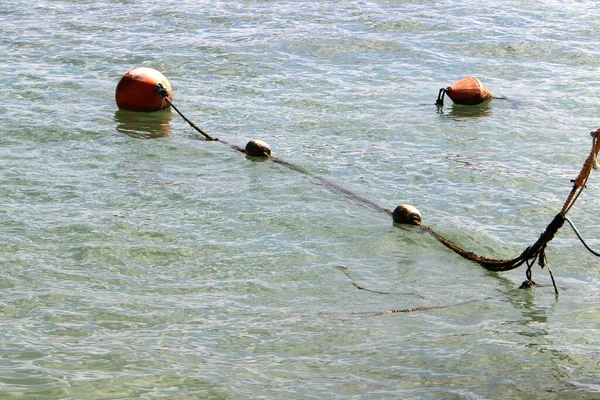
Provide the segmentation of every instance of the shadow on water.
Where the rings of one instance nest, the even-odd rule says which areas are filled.
[[[114,119],[117,123],[116,130],[131,137],[142,139],[152,139],[165,137],[170,134],[170,123],[173,118],[172,110],[168,110],[152,112],[136,112],[121,110],[116,111]]]
[[[578,378],[578,372],[564,366],[580,364],[582,359],[578,360],[555,343],[552,333],[548,328],[549,314],[552,315],[552,310],[558,303],[560,297],[556,296],[554,302],[543,305],[536,302],[537,297],[533,289],[514,289],[514,282],[496,273],[490,273],[490,276],[495,277],[502,286],[508,290],[504,291],[507,301],[522,314],[522,319],[509,320],[504,323],[514,327],[516,333],[524,338],[523,348],[525,351],[534,350],[541,356],[545,356],[550,367],[548,392],[570,392],[577,389],[576,383]],[[552,387],[552,382],[556,382],[559,386]],[[544,286],[550,287],[550,285],[544,285],[538,289],[542,290]],[[560,287],[563,292],[568,287]],[[585,388],[586,383],[580,385]]]
[[[494,98],[477,105],[468,105],[452,104],[448,107],[450,112],[445,111],[443,105],[436,105],[438,114],[442,116],[459,119],[461,118],[486,117],[492,115],[492,103],[494,102],[502,108],[505,109],[517,109],[520,105],[520,101],[504,97],[494,97]]]
[[[549,333],[544,329],[545,325],[548,321],[548,313],[557,303],[559,298],[556,294],[554,303],[543,306],[535,303],[536,298],[534,294],[535,289],[515,289],[514,282],[494,272],[488,275],[495,278],[507,290],[503,290],[506,296],[506,300],[521,312],[523,319],[513,323],[523,328],[518,334],[529,337],[545,336]],[[551,289],[549,285],[536,286],[537,290]],[[561,290],[566,290],[566,287],[561,287]]]
[[[448,113],[444,112],[443,107],[438,107],[438,112],[440,115],[447,116],[453,118],[464,118],[481,117],[485,117],[491,115],[491,105],[492,99],[478,105],[466,105],[452,104]]]

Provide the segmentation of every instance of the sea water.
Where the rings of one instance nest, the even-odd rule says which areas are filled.
[[[490,258],[513,258],[532,245],[561,208],[591,148],[590,131],[600,127],[600,19],[596,2],[428,0],[304,1],[3,1],[0,13],[0,399],[48,399],[203,398],[212,399],[476,399],[533,398],[600,398],[600,268],[597,260],[565,225],[545,251],[561,294],[555,295],[547,269],[532,268],[538,288],[519,290],[526,268],[493,274],[454,253],[416,227],[393,225],[390,217],[325,186],[318,176],[388,209],[410,203],[422,211],[424,223],[466,249]],[[173,111],[145,114],[118,112],[113,95],[118,81],[128,70],[141,66],[156,68],[171,82],[176,106],[207,133],[242,148],[251,138],[267,141],[276,156],[308,174],[268,161],[252,160],[220,142],[207,142]],[[434,106],[438,90],[470,74],[478,77],[496,98],[478,107]],[[586,190],[569,214],[592,248],[599,249],[599,177],[593,173]],[[378,313],[417,307],[410,313]],[[361,291],[339,268],[347,270]]]

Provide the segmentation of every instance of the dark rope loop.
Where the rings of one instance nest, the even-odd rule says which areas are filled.
[[[531,262],[527,262],[527,266],[526,275],[527,281],[532,283],[533,282],[532,275],[532,269],[533,263]]]
[[[538,264],[542,270],[543,269],[544,269],[546,265],[547,258],[546,257],[545,251],[546,249],[546,245],[544,245],[538,257]]]
[[[588,251],[592,254],[597,257],[600,257],[600,253],[593,250],[586,242],[571,220],[565,217],[565,219],[569,224],[581,242]]]
[[[443,99],[448,90],[447,88],[442,88],[439,90],[438,97],[435,104],[439,106],[443,106]]]

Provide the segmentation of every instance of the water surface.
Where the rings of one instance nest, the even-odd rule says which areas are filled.
[[[182,1],[106,2],[40,1],[30,4],[9,0],[0,5],[1,86],[0,132],[0,397],[31,399],[211,398],[218,399],[360,398],[367,399],[599,398],[600,394],[599,335],[600,299],[598,262],[564,226],[546,252],[562,293],[557,298],[550,287],[515,290],[525,278],[524,268],[497,275],[457,256],[414,227],[395,227],[388,216],[328,190],[319,180],[273,163],[252,161],[221,143],[204,141],[174,111],[141,116],[117,111],[113,92],[123,73],[146,65],[162,71],[171,82],[176,105],[208,133],[241,147],[253,137],[268,142],[276,156],[389,209],[406,202],[419,208],[427,225],[478,254],[500,258],[514,257],[533,243],[560,209],[590,149],[589,131],[599,127],[600,22],[596,2],[501,1],[488,5],[473,1],[279,1],[202,2]],[[468,75],[478,76],[495,96],[508,98],[470,109],[448,103],[439,111],[434,105],[438,90]],[[587,189],[570,214],[591,245],[598,250],[598,177],[593,174]],[[469,302],[463,306],[373,317],[384,310]],[[360,285],[386,294],[358,290],[336,267],[344,265]],[[551,283],[547,273],[535,267],[534,278],[543,285]]]

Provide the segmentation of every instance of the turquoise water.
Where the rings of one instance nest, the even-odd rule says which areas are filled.
[[[148,66],[163,72],[173,87],[175,104],[208,133],[241,147],[253,137],[268,142],[276,156],[389,209],[406,202],[422,211],[424,223],[466,248],[488,257],[513,258],[534,242],[561,207],[591,147],[589,132],[599,127],[600,43],[597,2],[501,1],[488,4],[472,1],[245,1],[241,2],[143,1],[38,1],[32,4],[6,0],[0,6],[0,82],[0,398],[43,399],[207,398],[212,399],[484,399],[529,398],[591,399],[600,397],[600,267],[565,225],[546,252],[561,292],[557,297],[550,286],[516,290],[525,277],[524,268],[501,274],[490,273],[454,254],[414,227],[395,227],[388,216],[328,190],[319,180],[273,163],[250,160],[219,142],[206,142],[174,112],[139,115],[117,111],[113,93],[121,76],[133,67]],[[469,75],[477,75],[498,99],[472,109],[446,103],[442,111],[433,106],[439,89]],[[592,247],[600,248],[598,216],[600,184],[595,173],[570,215]],[[373,315],[386,310],[469,302],[465,305],[400,314]],[[345,265],[358,284],[386,295],[357,289],[338,268]],[[536,266],[533,277],[539,284],[550,285],[549,275]]]

